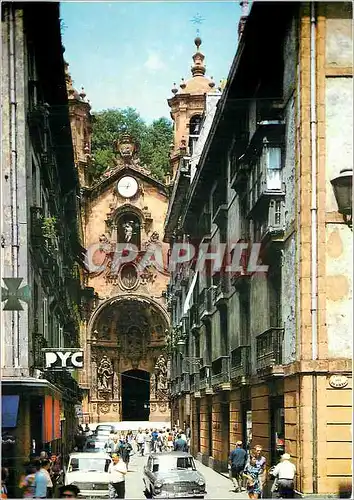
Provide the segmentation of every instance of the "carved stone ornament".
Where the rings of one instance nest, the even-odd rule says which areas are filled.
[[[120,278],[121,284],[123,289],[132,289],[137,285],[138,281],[138,273],[136,268],[133,264],[129,263],[123,266],[120,271]]]
[[[113,413],[114,412],[119,412],[119,405],[116,403],[115,402],[112,406]]]
[[[125,133],[121,137],[116,144],[117,144],[117,149],[119,153],[122,157],[124,159],[131,159],[136,149],[135,143],[129,134]]]
[[[160,355],[157,360],[155,365],[156,385],[156,398],[160,400],[164,400],[168,399],[168,381],[167,377],[168,373],[167,368],[167,361],[164,355]]]
[[[102,392],[108,391],[112,391],[112,377],[114,373],[112,363],[105,354],[99,365],[97,373],[98,377],[98,390]]]
[[[159,403],[159,411],[163,413],[165,413],[167,410],[167,404],[165,403]]]
[[[102,403],[99,405],[99,409],[100,413],[101,413],[105,414],[109,412],[110,410],[111,405],[108,403]]]
[[[157,411],[157,404],[155,403],[151,403],[150,406],[150,412],[152,412],[152,413]]]

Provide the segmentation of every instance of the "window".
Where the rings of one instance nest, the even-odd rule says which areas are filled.
[[[265,158],[266,176],[267,183],[266,188],[268,190],[280,190],[282,186],[281,185],[281,170],[282,166],[281,149],[280,147],[266,147],[264,153]]]
[[[189,130],[189,154],[192,155],[195,150],[196,144],[198,140],[200,133],[202,119],[201,115],[195,115],[190,119]]]

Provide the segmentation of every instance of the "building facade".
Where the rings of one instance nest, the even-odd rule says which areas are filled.
[[[236,55],[195,172],[173,202],[165,226],[165,238],[172,246],[176,242],[191,243],[199,250],[202,243],[211,254],[227,252],[221,266],[215,266],[215,254],[204,264],[200,253],[188,263],[178,265],[170,277],[169,300],[173,308],[172,327],[177,342],[173,343],[171,378],[174,419],[191,421],[194,453],[205,463],[219,470],[227,470],[228,453],[239,439],[249,448],[260,443],[269,464],[275,463],[284,450],[290,454],[297,468],[296,489],[304,493],[336,493],[340,487],[351,483],[352,409],[352,233],[346,219],[339,214],[331,181],[352,165],[352,8],[350,3],[270,3],[254,2],[250,14],[245,22]]]
[[[1,224],[1,263],[2,293],[1,333],[2,409],[2,431],[3,441],[11,444],[3,447],[2,459],[10,468],[10,496],[18,496],[12,486],[16,485],[25,460],[43,450],[65,453],[71,450],[77,423],[74,406],[80,402],[81,396],[75,372],[49,372],[45,370],[43,348],[77,348],[79,344],[81,285],[78,252],[80,245],[80,234],[77,220],[79,185],[74,163],[64,75],[63,52],[60,32],[59,3],[25,4],[4,3],[2,7],[2,159],[1,194],[3,206]],[[19,308],[17,301],[7,300],[9,291],[22,299]],[[46,16],[45,26],[40,21],[42,14]],[[19,279],[9,283],[6,278]]]
[[[165,292],[168,280],[168,273],[166,267],[168,246],[162,243],[163,223],[167,208],[168,191],[166,186],[152,177],[147,167],[141,165],[137,153],[137,146],[128,133],[121,134],[116,141],[116,160],[100,179],[92,182],[88,173],[91,160],[91,122],[90,107],[83,92],[79,93],[73,88],[71,78],[67,73],[67,82],[72,132],[75,149],[75,159],[80,178],[83,207],[81,214],[86,252],[86,266],[85,281],[87,296],[85,313],[81,326],[81,343],[85,352],[85,368],[81,373],[80,386],[84,391],[83,422],[102,422],[135,421],[170,422],[168,386],[168,359],[166,351],[166,333],[169,329],[169,319],[165,305]]]

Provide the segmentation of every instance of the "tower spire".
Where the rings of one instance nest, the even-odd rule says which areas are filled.
[[[201,37],[197,36],[194,41],[195,44],[197,49],[196,53],[193,56],[194,65],[191,68],[191,72],[193,77],[200,76],[204,76],[206,71],[206,68],[204,62],[205,56],[201,53],[199,49],[202,43]]]

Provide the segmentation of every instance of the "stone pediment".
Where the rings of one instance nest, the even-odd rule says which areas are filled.
[[[102,174],[102,176],[100,180],[90,187],[84,188],[84,193],[91,197],[97,196],[117,181],[118,178],[122,176],[122,174],[136,176],[147,183],[152,185],[158,189],[160,193],[168,197],[167,187],[160,181],[152,177],[150,171],[146,168],[141,166],[136,162],[132,161],[131,163],[127,164],[122,163],[115,166],[111,169]]]

